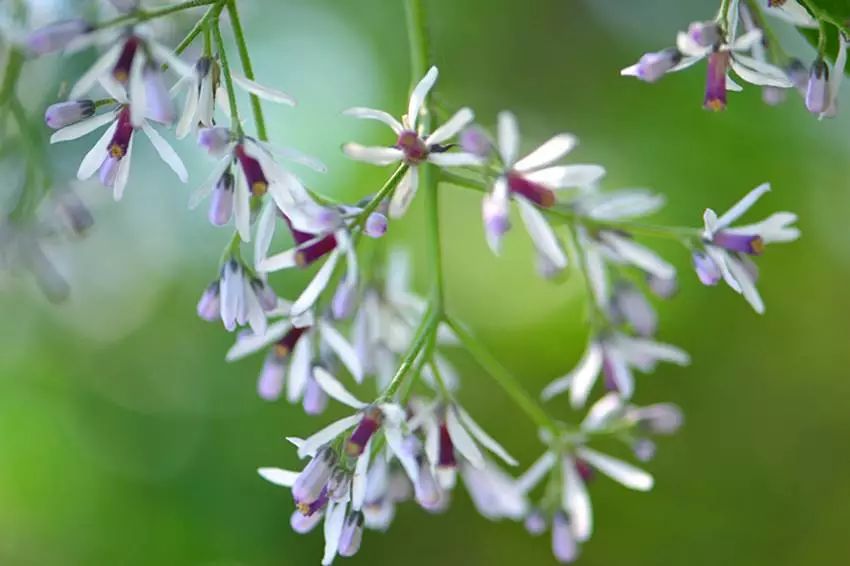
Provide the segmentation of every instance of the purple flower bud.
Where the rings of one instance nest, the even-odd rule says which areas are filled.
[[[659,403],[642,407],[629,409],[626,414],[627,419],[636,423],[639,428],[644,431],[651,434],[671,435],[678,431],[683,424],[684,418],[682,411],[677,405],[670,403]]]
[[[340,501],[344,499],[348,496],[351,485],[351,474],[341,467],[337,467],[333,471],[327,485],[328,494],[330,499],[337,501]]]
[[[348,557],[354,556],[358,551],[360,547],[362,539],[364,518],[362,512],[356,511],[348,514],[344,523],[340,536],[338,551],[341,556]]]
[[[764,241],[759,235],[747,234],[740,234],[721,231],[714,235],[712,242],[716,245],[731,251],[743,253],[751,255],[760,255],[764,250]]]
[[[331,308],[332,316],[337,320],[342,320],[348,318],[352,313],[354,309],[356,298],[357,285],[352,285],[349,281],[345,280],[340,282],[335,291],[332,299]]]
[[[611,315],[615,321],[628,323],[639,336],[650,337],[654,335],[657,329],[658,318],[656,312],[643,293],[638,290],[635,286],[621,281],[615,288],[611,303]]]
[[[557,561],[562,564],[572,563],[578,557],[578,548],[567,515],[562,511],[558,511],[555,515],[552,526],[552,551]]]
[[[379,212],[373,212],[368,217],[365,224],[364,231],[366,235],[372,238],[380,238],[386,234],[388,227],[388,221],[386,216]]]
[[[493,149],[493,145],[485,131],[479,125],[473,125],[464,129],[459,136],[459,145],[463,151],[485,159],[491,155]]]
[[[218,181],[212,194],[208,216],[210,223],[215,226],[222,226],[228,223],[232,215],[234,202],[234,182],[233,175],[227,170]]]
[[[209,128],[201,128],[198,132],[198,145],[213,155],[220,155],[228,146],[233,140],[233,134],[229,128],[221,126],[216,126]]]
[[[305,534],[311,532],[323,517],[323,512],[317,512],[307,515],[302,514],[299,510],[293,512],[289,523],[294,531],[300,534]]]
[[[704,108],[711,111],[720,111],[726,109],[727,99],[727,92],[726,85],[728,64],[729,66],[730,54],[726,51],[715,51],[709,56],[707,70],[706,87],[704,101]]]
[[[431,511],[440,509],[440,505],[443,494],[427,462],[423,459],[420,464],[418,478],[414,485],[414,492],[416,500],[424,509]]]
[[[693,264],[697,275],[699,279],[704,285],[711,286],[717,285],[722,276],[720,268],[711,258],[704,253],[698,251],[693,253],[692,258]]]
[[[89,23],[81,19],[71,19],[54,23],[38,29],[30,33],[26,39],[26,44],[28,51],[34,55],[42,55],[62,49],[68,46],[72,41],[89,32],[93,29]]]
[[[304,505],[308,505],[317,500],[325,489],[326,485],[337,462],[337,455],[327,444],[320,449],[295,480],[292,489],[292,494],[302,512],[307,509]]]
[[[632,445],[632,449],[633,453],[638,460],[642,462],[649,462],[654,458],[656,451],[656,444],[651,440],[643,438],[635,441]]]
[[[219,319],[220,313],[220,296],[219,281],[214,281],[203,293],[197,305],[197,313],[200,318],[211,323]]]
[[[272,287],[267,282],[260,279],[255,279],[251,281],[252,288],[262,309],[267,312],[275,309],[278,304],[278,297]]]
[[[311,377],[308,378],[304,391],[302,402],[302,406],[306,414],[314,416],[322,413],[326,408],[328,400],[328,396],[315,379]]]
[[[348,455],[352,457],[357,457],[361,455],[367,443],[383,423],[383,415],[379,408],[373,406],[366,409],[360,422],[345,443],[345,450]]]
[[[532,509],[526,516],[524,520],[524,525],[528,533],[534,536],[538,536],[544,533],[548,527],[546,518],[540,509]]]
[[[145,92],[146,116],[155,121],[165,124],[170,124],[174,119],[174,111],[172,102],[168,88],[166,86],[163,74],[157,64],[150,62],[145,67],[143,73],[143,80]]]
[[[830,101],[829,86],[829,69],[826,63],[821,59],[817,59],[813,65],[810,73],[806,92],[805,101],[807,109],[812,113],[818,114],[827,110]]]
[[[664,299],[672,298],[678,291],[678,286],[676,277],[674,276],[670,278],[662,278],[648,273],[647,278],[647,283],[651,291],[658,297]]]
[[[665,74],[675,67],[682,60],[682,54],[675,48],[670,48],[657,52],[645,53],[638,62],[636,71],[636,75],[639,79],[649,83],[656,82]]]
[[[273,401],[279,398],[283,389],[285,378],[285,369],[282,358],[278,357],[272,349],[267,355],[264,362],[258,379],[257,388],[257,392],[260,397],[267,401]]]
[[[45,122],[51,129],[58,129],[78,122],[94,115],[95,111],[95,103],[91,100],[80,100],[63,102],[50,105],[45,112]]]
[[[719,25],[713,21],[705,21],[703,22],[694,22],[689,25],[688,30],[688,36],[693,42],[702,47],[709,47],[714,45],[721,39]]]

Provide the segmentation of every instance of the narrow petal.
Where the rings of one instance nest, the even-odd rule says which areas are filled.
[[[571,405],[575,408],[583,406],[602,368],[602,349],[598,342],[592,341],[588,347],[583,357],[575,368],[570,374],[572,382],[570,389],[570,397]]]
[[[589,539],[592,533],[593,525],[592,509],[590,499],[585,486],[576,468],[574,460],[568,456],[563,459],[563,472],[562,505],[564,509],[568,514],[572,523],[573,532],[578,542],[583,542]]]
[[[150,140],[160,157],[175,173],[183,184],[188,181],[188,173],[185,166],[177,153],[157,131],[146,122],[141,126],[144,132]]]
[[[418,189],[419,182],[418,171],[418,167],[410,167],[404,175],[395,190],[389,205],[389,214],[391,218],[400,218],[408,209]]]
[[[264,207],[257,223],[254,246],[254,261],[258,265],[266,258],[273,239],[277,214],[277,208],[274,202],[270,201]]]
[[[770,183],[763,183],[752,190],[734,205],[718,219],[716,225],[718,229],[729,226],[739,218],[761,198],[765,194],[770,191]]]
[[[132,136],[128,144],[126,153],[119,163],[117,172],[113,188],[113,196],[116,201],[121,200],[129,180],[130,168],[132,161],[133,150],[135,142],[135,136]]]
[[[66,141],[74,140],[82,137],[94,131],[115,120],[115,113],[108,112],[103,114],[97,115],[60,129],[51,135],[50,140],[50,144]]]
[[[292,325],[287,320],[282,320],[268,326],[265,333],[260,335],[254,334],[243,335],[239,337],[233,346],[228,351],[225,357],[226,361],[231,362],[243,358],[248,355],[255,353],[269,346],[283,337]]]
[[[455,410],[450,409],[446,411],[446,425],[453,444],[455,449],[467,459],[474,467],[481,468],[484,466],[484,458],[470,434],[459,420]]]
[[[414,88],[410,96],[407,116],[412,129],[415,129],[419,113],[427,96],[434,85],[438,77],[438,67],[432,66],[426,74]]]
[[[553,137],[531,153],[517,162],[513,167],[518,171],[524,172],[546,166],[560,159],[568,153],[575,147],[577,140],[572,134],[560,134]]]
[[[755,59],[741,55],[736,55],[730,62],[732,70],[742,79],[752,84],[762,86],[772,86],[780,88],[792,88],[793,84],[779,67],[762,62],[760,62]]]
[[[548,222],[535,205],[521,197],[515,196],[515,200],[519,207],[520,215],[533,242],[538,251],[549,259],[556,268],[561,269],[567,267],[567,256],[560,242]]]
[[[338,330],[326,322],[320,322],[320,329],[323,342],[332,350],[358,383],[362,382],[363,376],[363,369],[356,352],[353,347]]]
[[[195,70],[193,66],[185,62],[171,50],[158,43],[150,40],[147,45],[155,59],[162,63],[164,63],[177,74],[181,76],[190,77],[195,74]]]
[[[602,232],[599,237],[612,248],[614,252],[628,262],[642,269],[647,272],[663,279],[668,279],[675,276],[675,268],[665,260],[660,257],[653,251],[627,238],[608,232]]]
[[[364,448],[363,454],[357,459],[352,479],[351,488],[351,505],[353,510],[361,510],[365,501],[367,489],[368,470],[371,450],[371,439]]]
[[[296,102],[294,98],[284,92],[264,86],[237,73],[231,74],[235,84],[244,90],[258,97],[271,102],[285,104],[291,106],[295,106]]]
[[[511,168],[514,164],[517,158],[519,149],[519,131],[516,118],[511,112],[503,111],[498,116],[498,132],[497,134],[500,154],[505,168]]]
[[[294,403],[301,399],[307,384],[312,374],[312,358],[313,354],[312,337],[310,333],[305,333],[298,341],[293,350],[291,357],[289,371],[287,377],[287,399],[290,403]]]
[[[191,193],[189,200],[189,208],[194,209],[205,199],[212,193],[221,177],[230,166],[231,162],[229,151],[227,157],[221,160],[216,164],[208,178]]]
[[[765,310],[765,305],[756,287],[751,275],[737,259],[729,257],[728,266],[730,273],[738,282],[741,288],[741,292],[744,297],[757,313],[764,314]]]
[[[109,68],[113,66],[117,60],[123,47],[122,43],[118,43],[111,48],[104,54],[82,75],[71,89],[69,93],[69,99],[79,99],[89,92],[97,83],[100,76],[108,72]]]
[[[312,457],[320,447],[330,442],[342,433],[355,426],[361,420],[362,416],[358,413],[344,418],[334,422],[305,439],[303,443],[298,449],[298,454],[299,458]]]
[[[130,103],[131,124],[136,128],[141,127],[145,121],[147,106],[145,81],[143,75],[143,69],[147,58],[138,51],[132,62],[128,82],[128,92]]]
[[[628,488],[640,491],[647,491],[653,488],[653,479],[651,475],[644,471],[630,464],[588,448],[581,447],[576,450],[577,455],[597,469],[601,472]]]
[[[319,385],[329,396],[337,401],[355,409],[361,409],[366,408],[367,404],[359,400],[352,394],[334,377],[326,370],[320,366],[313,368],[313,375]]]
[[[236,170],[234,176],[235,181],[234,216],[235,226],[241,238],[244,242],[249,242],[251,237],[250,224],[250,191],[247,185],[246,178],[240,167]]]
[[[265,479],[270,482],[283,487],[292,487],[300,472],[298,472],[272,467],[264,467],[257,470],[258,474]]]
[[[371,119],[379,121],[391,127],[396,134],[400,134],[403,130],[402,124],[392,116],[386,112],[374,109],[361,107],[354,107],[344,111],[343,114],[349,116],[364,119]]]
[[[324,532],[325,544],[322,562],[322,566],[329,566],[333,561],[336,556],[339,549],[339,543],[345,520],[346,514],[346,503],[330,503],[326,512],[326,517],[324,525]]]
[[[426,145],[440,144],[453,137],[471,122],[474,120],[474,113],[470,108],[464,107],[458,111],[449,119],[428,136],[425,141]]]
[[[595,431],[604,427],[614,417],[621,413],[624,407],[623,398],[616,392],[609,392],[590,407],[587,414],[581,423],[580,428],[585,431]]]
[[[389,147],[368,147],[353,143],[348,143],[343,146],[343,150],[347,157],[356,160],[382,166],[399,161],[403,158],[403,153],[400,149]]]
[[[745,52],[751,50],[754,45],[762,41],[763,35],[762,31],[759,29],[753,29],[737,37],[729,47],[734,51],[741,51]]]
[[[419,467],[416,460],[406,448],[402,435],[399,429],[394,427],[384,427],[384,434],[389,448],[399,461],[411,482],[415,485],[418,481]]]
[[[99,168],[107,156],[107,149],[117,128],[118,124],[116,120],[104,133],[94,146],[88,152],[83,159],[77,173],[77,179],[82,180],[90,178]]]
[[[557,461],[556,455],[551,452],[547,451],[521,476],[517,479],[516,484],[517,489],[523,493],[527,493],[533,489],[553,467]]]
[[[329,283],[334,271],[340,256],[339,250],[335,249],[328,257],[325,262],[292,306],[292,313],[297,314],[305,312],[313,306]]]
[[[499,443],[484,431],[472,418],[465,410],[457,405],[456,409],[461,422],[478,443],[508,464],[512,466],[518,465],[518,463]]]
[[[296,258],[299,248],[293,248],[292,249],[284,251],[262,259],[256,264],[256,270],[262,273],[268,273],[281,270],[294,268],[298,266]]]
[[[447,152],[443,153],[431,153],[428,157],[428,162],[442,167],[465,166],[476,166],[484,164],[485,160],[478,156],[470,153],[458,152]]]
[[[541,184],[552,189],[560,189],[591,186],[595,184],[605,175],[606,171],[602,166],[591,164],[581,164],[579,165],[555,166],[542,169],[528,173],[524,176],[530,181]]]

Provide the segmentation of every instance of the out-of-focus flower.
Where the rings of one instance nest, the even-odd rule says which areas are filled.
[[[222,266],[220,278],[212,283],[203,293],[197,308],[198,315],[205,320],[212,321],[219,317],[228,331],[233,331],[238,326],[248,324],[254,333],[260,335],[265,334],[267,327],[267,316],[272,316],[284,309],[284,304],[278,298],[274,291],[264,279],[248,272],[239,260],[231,258]]]

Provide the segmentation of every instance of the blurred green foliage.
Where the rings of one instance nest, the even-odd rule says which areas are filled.
[[[705,289],[692,277],[684,250],[661,247],[681,268],[681,293],[663,306],[661,339],[681,345],[694,356],[691,368],[663,367],[638,382],[637,402],[675,401],[685,408],[687,424],[678,436],[660,442],[658,457],[648,465],[658,485],[650,494],[632,493],[602,478],[591,487],[597,526],[580,564],[843,565],[849,560],[850,440],[850,323],[850,243],[845,212],[850,208],[850,112],[820,123],[807,114],[795,93],[778,109],[763,105],[757,88],[731,95],[727,112],[713,115],[701,110],[703,66],[648,86],[617,74],[643,52],[671,43],[676,29],[713,14],[717,2],[646,2],[539,0],[534,2],[430,0],[440,100],[447,106],[471,105],[486,127],[504,107],[517,112],[528,148],[562,129],[576,133],[583,142],[571,160],[606,164],[609,187],[650,186],[669,196],[664,222],[699,225],[703,208],[724,209],[761,181],[772,181],[774,191],[760,202],[752,217],[783,209],[799,212],[804,238],[793,245],[773,248],[759,261],[768,314],[761,318],[727,288]],[[141,147],[126,199],[118,204],[98,201],[103,189],[90,188],[99,223],[90,238],[71,250],[75,299],[66,307],[50,307],[21,280],[2,288],[0,310],[0,563],[14,565],[167,564],[318,564],[322,534],[300,537],[289,530],[290,496],[255,475],[261,465],[297,466],[294,452],[282,437],[307,434],[343,411],[335,407],[319,420],[305,418],[299,407],[263,403],[253,391],[260,358],[228,366],[222,358],[233,337],[194,316],[196,298],[215,273],[215,261],[228,235],[205,224],[202,212],[186,213],[187,192]],[[327,178],[309,178],[317,190],[353,198],[375,191],[388,171],[343,162],[338,144],[351,138],[379,142],[384,131],[340,117],[339,110],[357,103],[401,111],[409,80],[401,3],[383,0],[242,2],[260,80],[294,93],[301,103],[297,109],[268,108],[272,137],[317,154],[333,168]],[[586,343],[580,287],[573,276],[560,286],[538,280],[523,230],[512,231],[503,258],[493,258],[483,242],[478,195],[447,189],[442,203],[449,307],[473,327],[533,392],[574,365]],[[490,524],[476,514],[461,490],[447,515],[432,516],[408,504],[387,534],[369,533],[352,564],[552,564],[548,538],[530,538],[518,524]],[[451,353],[465,375],[461,398],[472,413],[526,465],[542,451],[532,427],[461,351]],[[419,280],[427,281],[420,204],[388,234],[416,253]],[[80,71],[79,56],[54,79],[45,72],[21,87],[53,91]],[[70,177],[90,140],[53,150],[58,168]],[[179,146],[192,163],[193,184],[202,180],[208,165],[189,142]],[[282,274],[275,281],[291,298],[307,278],[305,274]],[[562,398],[549,407],[561,419],[576,419]]]

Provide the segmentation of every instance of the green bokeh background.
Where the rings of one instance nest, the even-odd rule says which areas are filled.
[[[657,458],[647,466],[657,480],[651,493],[633,493],[603,478],[591,486],[597,525],[580,564],[841,565],[850,560],[850,379],[850,297],[850,237],[847,230],[850,112],[820,123],[807,114],[795,93],[778,109],[763,105],[757,88],[731,95],[727,113],[702,112],[702,67],[649,86],[617,75],[644,51],[665,46],[688,21],[712,16],[716,1],[428,0],[441,99],[449,106],[471,105],[484,125],[492,126],[497,112],[507,107],[517,112],[528,148],[557,131],[572,131],[582,139],[573,161],[605,163],[608,187],[649,186],[669,196],[663,222],[697,225],[706,206],[722,210],[763,180],[774,184],[750,218],[785,209],[799,213],[804,237],[793,245],[772,247],[760,261],[767,314],[760,318],[730,289],[703,289],[692,275],[683,249],[661,246],[681,269],[681,293],[661,307],[661,339],[681,345],[694,357],[690,369],[665,367],[638,382],[637,402],[676,401],[686,412],[686,425],[677,437],[661,440]],[[307,419],[298,407],[260,401],[253,392],[259,357],[231,365],[222,361],[232,336],[195,318],[197,294],[209,282],[228,232],[207,226],[204,211],[186,212],[187,192],[141,142],[125,200],[115,205],[96,186],[80,188],[99,220],[89,239],[62,250],[75,290],[71,304],[53,308],[23,278],[3,284],[0,305],[0,563],[13,565],[164,564],[316,564],[321,556],[321,533],[300,537],[289,529],[290,496],[256,476],[258,465],[297,466],[284,435],[305,435],[343,411],[336,406],[318,420]],[[389,171],[345,162],[338,148],[344,140],[384,141],[383,129],[339,116],[344,107],[363,104],[402,112],[409,81],[402,2],[386,0],[248,0],[241,2],[260,81],[289,91],[301,101],[298,109],[268,107],[272,138],[315,153],[332,167],[329,176],[308,178],[318,190],[352,199],[375,191]],[[528,238],[517,228],[500,259],[488,253],[481,233],[479,195],[447,188],[442,204],[449,305],[533,392],[575,364],[585,344],[581,288],[576,276],[558,286],[536,278]],[[369,533],[352,564],[553,564],[547,537],[534,539],[517,524],[485,522],[459,489],[449,513],[436,517],[406,505],[387,534]],[[461,401],[527,466],[542,450],[531,424],[462,352],[451,353],[464,375]],[[37,99],[75,77],[88,61],[81,55],[62,67],[39,65],[20,87]],[[427,282],[420,202],[387,236],[416,253],[419,289]],[[69,179],[93,138],[51,149],[61,175]],[[188,141],[177,145],[190,167],[193,187],[210,165]],[[296,295],[307,274],[283,274],[274,280],[286,297]],[[549,406],[560,419],[577,419],[562,397]],[[813,53],[792,31],[782,35],[807,60]]]

